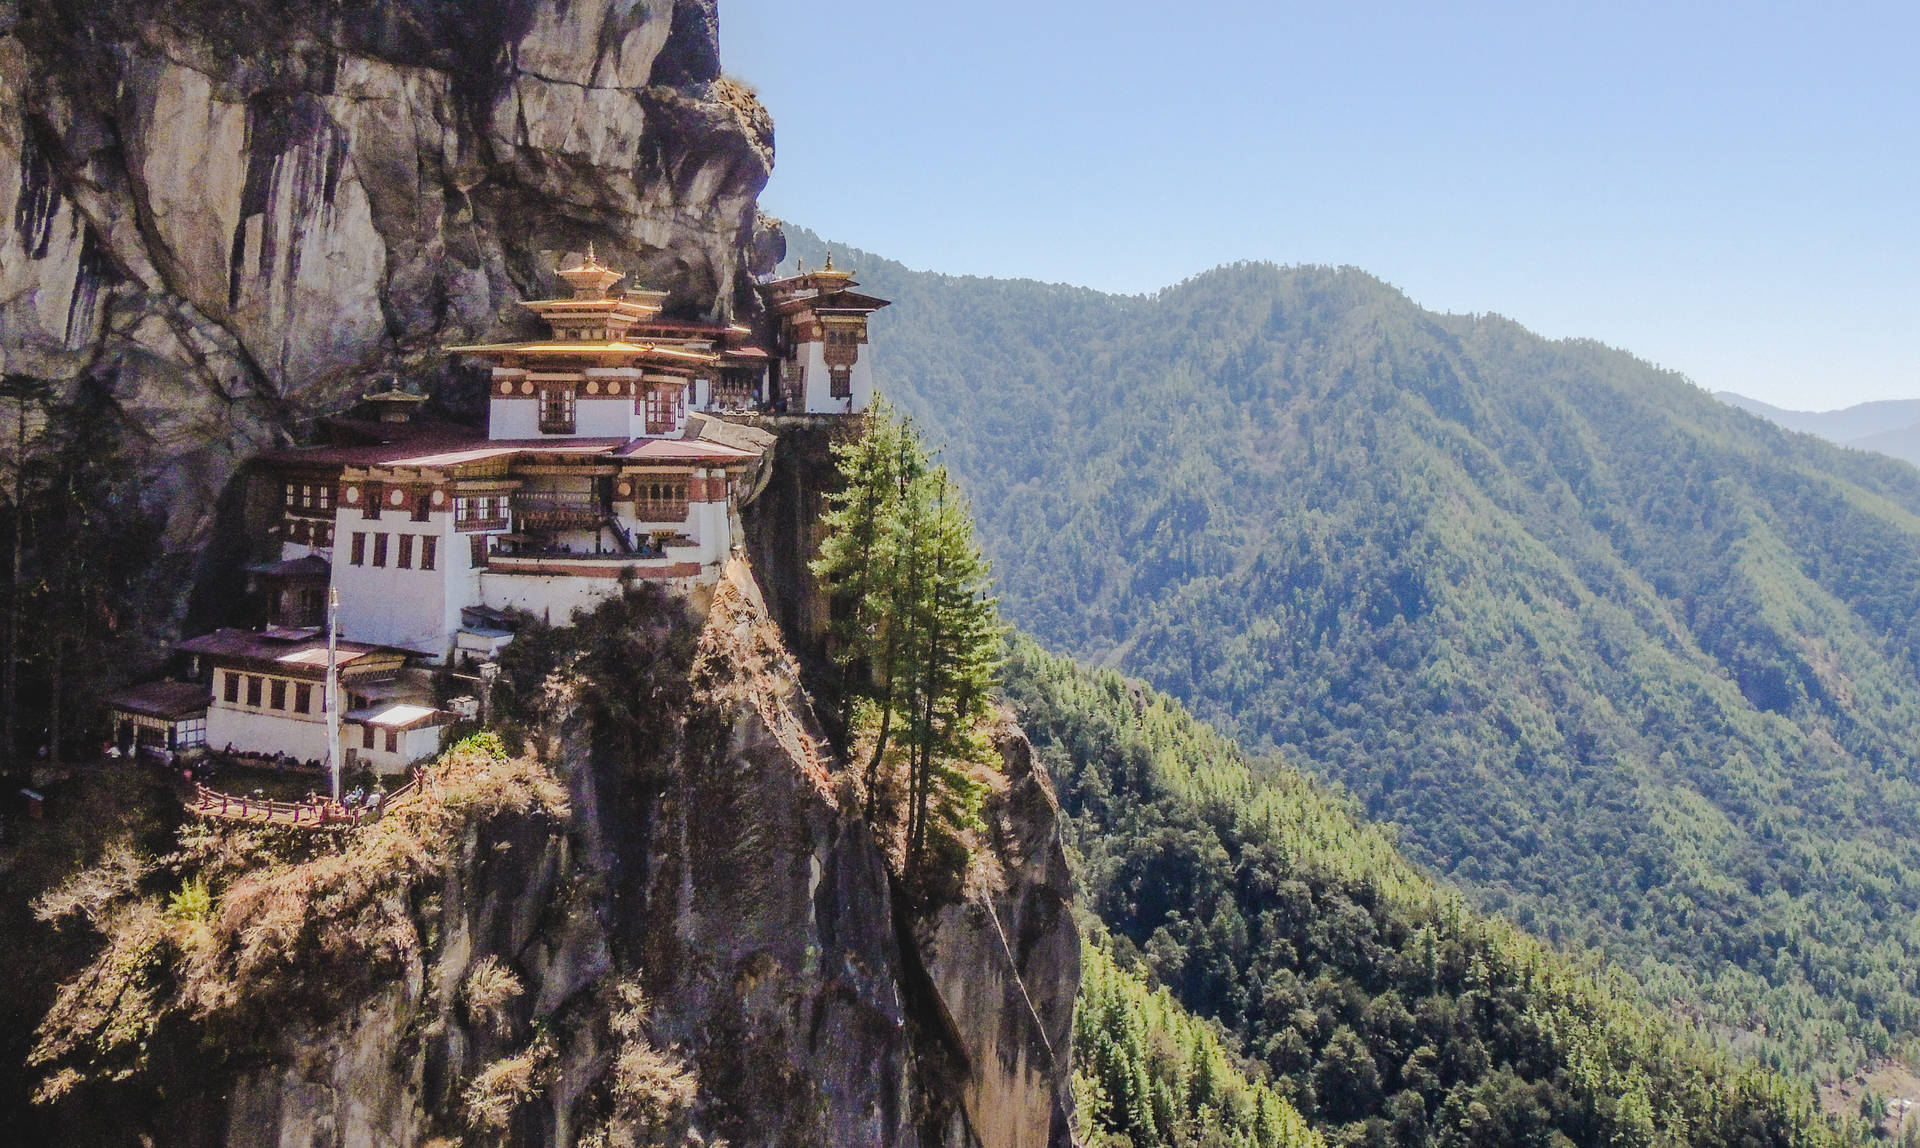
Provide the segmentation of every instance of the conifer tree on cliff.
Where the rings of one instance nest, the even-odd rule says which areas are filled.
[[[887,811],[904,823],[908,872],[919,872],[936,835],[946,837],[975,821],[980,795],[965,766],[988,758],[982,733],[1004,636],[994,600],[987,595],[988,567],[975,539],[971,515],[943,466],[933,465],[913,428],[884,403],[875,404],[862,437],[835,449],[846,486],[829,499],[825,538],[814,571],[845,605],[837,627],[835,657],[843,670],[843,714],[862,701],[860,718],[848,724],[872,730],[864,769],[869,819],[877,818],[886,766],[896,758],[906,766],[900,809]]]

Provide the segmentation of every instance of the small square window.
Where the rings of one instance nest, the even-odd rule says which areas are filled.
[[[575,395],[571,385],[543,387],[540,393],[539,418],[539,428],[542,434],[572,434],[575,430]]]

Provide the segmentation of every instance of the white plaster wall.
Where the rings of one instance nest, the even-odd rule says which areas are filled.
[[[415,762],[439,753],[446,726],[433,726],[404,731],[400,734],[399,751],[391,754],[385,751],[385,730],[375,726],[375,749],[362,748],[364,727],[358,723],[345,723],[343,727],[343,746],[354,751],[356,765],[372,769],[383,776],[402,773]]]
[[[697,542],[698,562],[707,563],[721,561],[731,549],[730,525],[725,501],[691,503],[689,510],[690,530]]]
[[[465,537],[451,531],[451,511],[433,513],[427,522],[414,522],[409,513],[389,511],[379,519],[364,519],[357,508],[342,508],[337,514],[332,574],[340,595],[340,623],[342,636],[350,640],[396,646],[444,660],[451,647],[453,632],[458,629],[460,605],[472,604],[472,581]],[[434,571],[419,570],[419,536],[430,535],[439,540]],[[399,533],[416,535],[413,569],[396,568]],[[386,567],[372,566],[375,534],[389,535]],[[352,535],[357,532],[366,533],[365,565],[352,565]]]
[[[805,366],[805,393],[806,413],[829,414],[857,413],[865,410],[872,404],[873,382],[871,366],[872,346],[862,345],[857,359],[851,370],[850,382],[852,393],[850,399],[833,399],[830,371],[825,359],[825,344],[818,342],[811,342],[800,345],[800,357]]]
[[[582,437],[615,437],[625,439],[641,436],[645,429],[645,416],[633,414],[635,401],[631,396],[597,398],[582,396],[576,402],[576,433]]]
[[[500,573],[482,575],[484,605],[495,609],[524,610],[556,627],[570,624],[575,610],[588,610],[619,593],[618,579],[574,576],[511,575]]]
[[[495,440],[507,440],[539,438],[537,398],[503,397],[495,395],[491,400],[489,414],[489,438]]]
[[[446,591],[441,622],[447,637],[449,656],[455,637],[463,626],[462,609],[482,604],[481,579],[484,567],[473,563],[470,539],[476,535],[453,531],[441,544],[441,563],[447,574]]]
[[[324,761],[326,756],[326,725],[317,716],[297,715],[281,711],[256,711],[231,708],[217,699],[208,709],[207,744],[218,751],[230,744],[237,750],[261,753],[287,753],[302,761],[315,760]],[[317,700],[323,689],[317,682],[314,693]]]

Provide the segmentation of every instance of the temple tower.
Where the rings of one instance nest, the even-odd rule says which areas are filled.
[[[770,308],[779,326],[777,400],[788,413],[849,414],[862,412],[872,403],[873,385],[871,354],[867,353],[869,317],[889,302],[856,292],[853,273],[835,268],[830,255],[823,268],[776,281],[765,286]]]

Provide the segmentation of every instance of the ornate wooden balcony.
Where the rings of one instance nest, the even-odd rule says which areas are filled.
[[[590,529],[604,522],[610,512],[597,494],[590,492],[567,492],[540,491],[515,493],[512,497],[514,517],[523,529]]]

